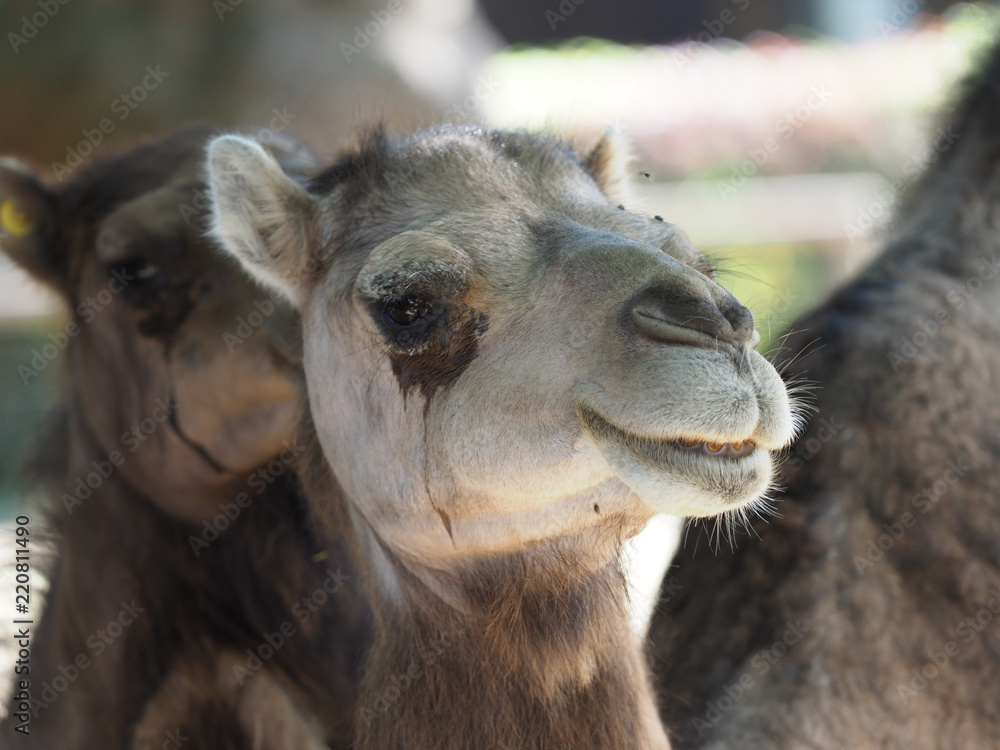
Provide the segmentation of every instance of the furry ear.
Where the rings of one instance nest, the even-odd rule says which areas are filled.
[[[11,159],[0,159],[0,247],[10,258],[34,277],[61,290],[65,284],[66,264],[55,243],[56,225],[56,197],[29,167]]]
[[[208,148],[208,179],[212,203],[212,233],[232,255],[238,258],[251,274],[269,287],[277,289],[297,305],[301,300],[301,286],[306,280],[311,247],[318,233],[319,213],[313,199],[304,188],[284,173],[274,157],[256,142],[240,136],[227,135],[213,139]]]
[[[608,127],[598,142],[583,159],[584,166],[610,201],[617,204],[628,204],[632,196],[628,185],[629,167],[632,157],[628,143],[619,130]]]

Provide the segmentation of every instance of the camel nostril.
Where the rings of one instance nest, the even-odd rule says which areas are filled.
[[[723,305],[723,313],[730,325],[732,332],[732,340],[743,343],[751,343],[755,347],[761,340],[756,330],[753,316],[751,312],[734,298],[730,297]]]
[[[682,289],[674,290],[651,288],[639,294],[632,302],[629,309],[632,326],[643,337],[656,342],[707,346],[714,341],[750,342],[755,335],[752,314],[732,298],[723,299],[721,306],[709,296]]]

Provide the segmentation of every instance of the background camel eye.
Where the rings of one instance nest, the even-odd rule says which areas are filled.
[[[388,322],[397,328],[410,328],[429,318],[434,309],[434,305],[421,297],[406,296],[390,302],[383,306],[383,314]]]
[[[143,255],[135,255],[109,262],[105,270],[116,291],[127,305],[144,315],[173,320],[187,306],[192,279],[187,276],[173,274]]]
[[[108,264],[108,274],[116,279],[125,287],[133,283],[137,286],[158,287],[166,286],[167,278],[165,273],[155,264],[143,257],[137,257],[114,261]]]

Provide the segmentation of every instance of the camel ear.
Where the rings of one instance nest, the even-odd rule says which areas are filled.
[[[604,193],[613,204],[630,204],[631,192],[628,185],[629,167],[632,158],[629,145],[618,129],[608,128],[597,143],[584,158],[584,166]]]
[[[56,197],[43,183],[34,171],[19,162],[9,159],[0,159],[0,248],[16,263],[37,279],[61,290],[64,286],[66,271],[65,259],[60,252],[55,241],[56,227]]]
[[[318,230],[318,211],[313,199],[304,188],[284,173],[274,157],[256,142],[240,136],[227,135],[213,139],[208,148],[208,178],[212,203],[212,233],[225,249],[237,258],[252,275],[266,285],[279,291],[296,304],[301,301],[301,285],[306,281],[310,250]]]

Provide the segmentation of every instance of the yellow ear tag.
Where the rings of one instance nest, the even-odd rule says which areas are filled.
[[[15,238],[22,238],[31,233],[35,228],[32,218],[12,200],[8,200],[0,204],[0,228],[6,234]]]

